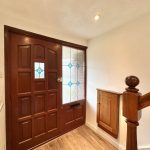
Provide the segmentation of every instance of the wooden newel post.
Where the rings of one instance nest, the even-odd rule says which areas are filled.
[[[123,116],[127,118],[126,122],[127,124],[127,137],[126,146],[126,150],[137,150],[137,127],[139,124],[138,122],[140,118],[140,112],[138,111],[139,105],[140,94],[141,95],[138,91],[139,91],[136,87],[139,83],[139,79],[135,76],[128,76],[125,80],[126,85],[128,86],[123,94]]]

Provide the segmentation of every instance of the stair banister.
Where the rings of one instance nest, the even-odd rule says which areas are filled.
[[[139,91],[136,87],[139,83],[139,79],[135,76],[128,76],[127,78],[126,76],[125,82],[128,87],[127,87],[125,92],[123,92],[123,116],[126,117],[127,129],[127,135],[126,146],[126,150],[137,150],[138,146],[137,145],[137,126],[139,125],[138,121],[140,120],[141,116],[141,111],[142,109],[147,107],[150,106],[150,93],[148,93],[142,96],[141,93],[137,92]]]

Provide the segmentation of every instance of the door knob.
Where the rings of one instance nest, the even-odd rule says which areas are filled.
[[[58,77],[57,80],[57,82],[62,82],[62,77]]]

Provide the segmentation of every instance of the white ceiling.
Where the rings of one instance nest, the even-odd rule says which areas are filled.
[[[42,24],[49,27],[49,28],[54,29],[63,33],[69,34],[87,39],[93,38],[97,36],[124,24],[140,16],[149,12],[150,10],[150,0],[28,0],[0,0],[0,9],[9,10],[13,14],[20,16],[33,22]],[[101,15],[99,21],[95,22],[93,18],[98,11]]]

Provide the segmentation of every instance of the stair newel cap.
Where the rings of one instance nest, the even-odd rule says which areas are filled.
[[[135,92],[135,93],[139,91],[140,90],[135,87],[140,83],[138,82],[140,82],[138,78],[139,77],[133,76],[127,76],[125,80],[125,82],[128,87],[127,89],[126,87],[126,91],[131,92]]]

